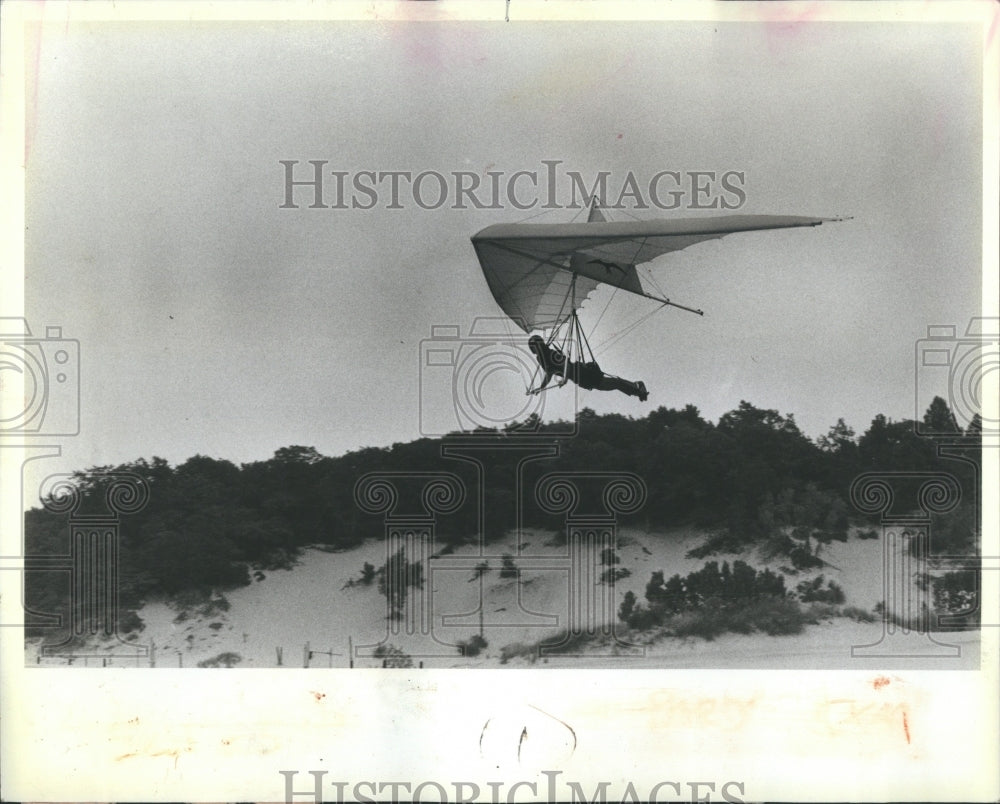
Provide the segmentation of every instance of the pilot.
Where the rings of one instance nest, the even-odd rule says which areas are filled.
[[[529,338],[529,346],[545,375],[538,387],[527,392],[534,395],[545,389],[555,374],[564,377],[557,387],[560,387],[571,379],[580,387],[587,390],[618,391],[630,396],[636,396],[644,403],[648,397],[648,392],[643,381],[632,382],[616,376],[604,373],[596,362],[570,361],[559,348],[549,345],[540,335],[534,335]]]

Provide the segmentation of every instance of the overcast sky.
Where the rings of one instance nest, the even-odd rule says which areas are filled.
[[[861,434],[878,412],[899,420],[914,415],[914,348],[929,324],[965,324],[981,307],[982,147],[979,28],[957,25],[670,23],[360,23],[298,24],[83,24],[54,25],[39,40],[36,83],[29,85],[26,309],[36,335],[52,324],[81,343],[81,435],[64,443],[64,469],[159,455],[178,463],[197,452],[238,462],[266,459],[281,445],[309,444],[327,455],[419,437],[421,345],[436,324],[458,324],[464,334],[477,315],[499,316],[468,238],[486,225],[524,221],[541,210],[418,208],[404,192],[404,209],[308,209],[309,193],[299,194],[301,209],[284,209],[284,160],[326,160],[328,170],[497,171],[539,170],[546,159],[591,178],[603,169],[617,187],[629,171],[645,179],[660,171],[743,171],[746,200],[739,212],[853,218],[815,228],[736,235],[658,259],[652,270],[670,298],[705,310],[704,319],[676,310],[661,311],[600,356],[605,370],[647,383],[647,404],[612,392],[582,395],[587,407],[639,417],[658,407],[696,406],[712,421],[744,400],[794,415],[805,433],[816,438],[842,417]],[[593,335],[595,345],[646,313],[654,303],[615,297]],[[523,396],[521,380],[507,373],[489,381],[493,394]],[[571,413],[566,391],[546,395],[545,414]],[[581,313],[589,330],[609,296],[596,294]],[[569,222],[574,210],[552,210],[533,221]],[[633,211],[638,217],[684,217],[696,212]]]

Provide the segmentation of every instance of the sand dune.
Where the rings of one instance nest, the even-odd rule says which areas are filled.
[[[377,644],[391,643],[427,667],[500,667],[502,647],[517,643],[532,645],[567,628],[572,579],[565,567],[565,550],[549,531],[523,532],[519,546],[514,540],[488,546],[489,556],[480,556],[477,546],[466,546],[431,560],[423,591],[410,590],[414,620],[399,622],[388,620],[385,598],[376,584],[357,584],[365,561],[380,568],[386,561],[386,545],[373,541],[346,552],[306,549],[293,569],[262,572],[250,586],[213,594],[212,599],[184,609],[163,601],[148,603],[139,613],[146,625],[135,643],[153,646],[156,667],[191,667],[227,654],[238,668],[348,667],[349,643],[357,650],[354,667],[379,667],[383,661],[374,654]],[[640,647],[617,644],[613,638],[586,648],[583,656],[546,656],[530,664],[536,667],[836,668],[905,667],[976,668],[979,662],[979,632],[939,634],[886,634],[882,622],[863,623],[837,618],[811,626],[796,636],[726,634],[714,640],[668,638]],[[652,571],[683,575],[702,566],[706,560],[686,558],[686,552],[702,543],[704,535],[686,529],[651,533],[627,528],[619,530],[618,566],[632,573],[615,584],[614,597],[600,604],[599,596],[611,593],[610,587],[595,587],[599,598],[593,620],[609,624],[627,590],[641,599]],[[820,573],[844,588],[848,604],[867,610],[886,597],[883,579],[883,541],[852,538],[846,543],[834,542],[821,550],[828,567],[787,577],[788,589]],[[462,656],[454,645],[480,632],[480,618],[488,645],[477,657]],[[500,554],[518,555],[519,578],[500,578]],[[780,566],[753,554],[717,557],[718,561],[742,558],[756,568]],[[113,666],[149,666],[149,660],[115,660]],[[28,644],[26,661],[37,663],[38,644]],[[480,580],[473,567],[482,560],[491,567]],[[852,655],[852,646],[874,645],[865,656]],[[66,665],[66,659],[43,658],[40,664]],[[507,667],[530,666],[526,658],[514,658]]]

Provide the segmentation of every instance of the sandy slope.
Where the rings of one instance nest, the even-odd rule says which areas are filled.
[[[380,666],[370,649],[381,642],[393,643],[429,667],[500,667],[500,647],[514,643],[533,644],[560,631],[567,623],[570,575],[565,569],[565,549],[554,542],[551,532],[526,532],[521,541],[520,579],[500,579],[500,553],[517,553],[515,542],[490,546],[490,557],[482,558],[475,547],[462,547],[453,554],[432,561],[421,610],[433,625],[433,634],[421,634],[418,622],[409,634],[406,622],[394,624],[390,635],[384,599],[376,586],[349,585],[366,561],[380,567],[386,560],[384,544],[375,541],[339,554],[307,549],[294,569],[267,572],[248,587],[224,592],[230,609],[204,613],[193,607],[185,614],[164,602],[150,603],[139,612],[146,625],[137,642],[155,646],[156,667],[189,667],[227,652],[239,655],[238,667],[276,667],[280,647],[283,666],[303,668],[307,643],[314,652],[310,667],[348,667],[348,639],[365,654],[356,659],[355,667]],[[883,634],[883,623],[858,623],[841,618],[812,626],[799,636],[725,635],[713,641],[667,639],[636,649],[608,644],[589,647],[584,656],[550,657],[534,663],[535,667],[841,668],[908,667],[975,668],[979,661],[979,633],[937,634],[935,640],[959,647],[960,656],[927,658],[936,653],[949,653],[924,636],[895,634],[891,643]],[[625,529],[619,531],[619,565],[632,573],[620,581],[604,612],[613,612],[629,589],[641,600],[652,571],[684,574],[701,567],[705,560],[685,558],[687,551],[701,543],[704,535],[682,530],[654,533]],[[844,588],[848,604],[868,610],[883,598],[883,541],[854,539],[825,546],[820,556],[830,565],[818,571]],[[478,657],[462,657],[453,644],[479,632],[479,594],[483,594],[483,626],[489,645]],[[851,646],[881,643],[877,657],[852,657]],[[480,583],[475,577],[474,564],[486,559],[491,568]],[[789,590],[818,572],[787,577]],[[741,556],[757,569],[766,565],[758,555]],[[134,660],[114,660],[114,666],[149,666]],[[36,664],[37,645],[28,645],[27,662]],[[513,659],[507,667],[529,666],[525,659]],[[40,663],[64,665],[66,660],[52,658]],[[412,600],[419,603],[419,594],[411,589]],[[925,658],[890,658],[902,654]],[[718,556],[718,561],[741,557]]]

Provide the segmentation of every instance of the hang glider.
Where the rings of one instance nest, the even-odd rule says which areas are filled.
[[[608,221],[594,200],[586,223],[539,224],[503,224],[486,227],[471,238],[487,283],[497,303],[514,323],[524,331],[542,330],[550,332],[545,340],[536,339],[536,355],[545,377],[537,386],[538,368],[525,390],[529,395],[546,389],[553,370],[548,364],[561,365],[562,386],[573,377],[581,387],[617,388],[645,400],[647,394],[643,382],[630,383],[602,372],[576,313],[591,293],[601,284],[659,302],[659,307],[611,338],[616,341],[652,314],[670,305],[702,316],[702,310],[676,303],[658,291],[656,279],[639,275],[638,267],[668,253],[736,233],[815,226],[840,219],[797,216],[745,215],[687,219]],[[602,375],[601,383],[582,384],[578,378],[589,372]]]
[[[682,219],[607,221],[595,204],[588,222],[545,224],[519,223],[491,225],[470,238],[490,289],[499,306],[524,332],[557,328],[576,312],[598,285],[604,284],[701,315],[703,311],[686,307],[649,290],[636,268],[665,254],[735,233],[813,226],[838,219],[795,216],[749,215]]]

